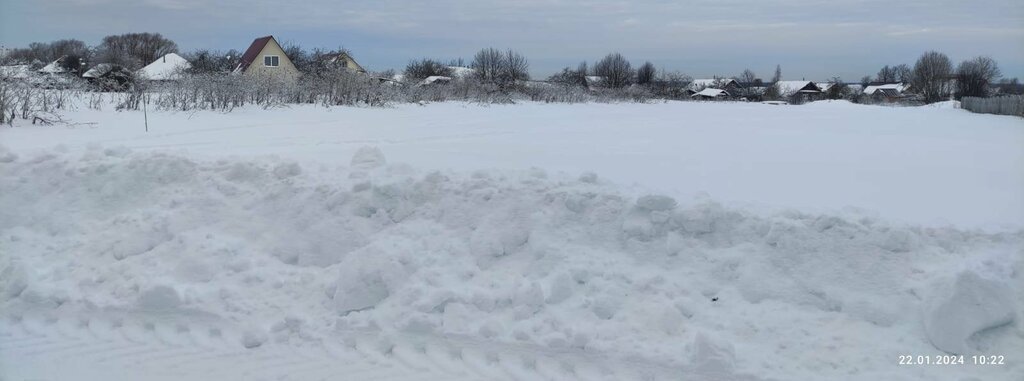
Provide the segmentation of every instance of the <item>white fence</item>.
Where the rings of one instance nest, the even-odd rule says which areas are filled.
[[[961,101],[961,107],[972,112],[1005,115],[1024,116],[1024,96],[1004,96],[1000,97],[985,98],[973,97],[964,97]]]

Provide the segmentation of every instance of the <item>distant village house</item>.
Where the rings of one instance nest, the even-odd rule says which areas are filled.
[[[238,65],[235,69],[233,73],[249,75],[267,75],[291,78],[296,78],[300,75],[299,71],[287,56],[283,49],[272,35],[255,39],[242,56]]]
[[[153,81],[171,81],[181,79],[182,75],[192,66],[186,59],[175,53],[169,53],[159,58],[136,72],[139,78],[146,79]]]

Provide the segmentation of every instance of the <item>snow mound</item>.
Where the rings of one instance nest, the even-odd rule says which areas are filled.
[[[138,300],[139,308],[147,310],[171,310],[176,308],[182,303],[176,290],[169,286],[161,285],[152,288],[141,293]]]
[[[1010,324],[1015,320],[1017,306],[1012,287],[1006,282],[984,278],[976,272],[968,270],[959,273],[951,283],[939,286],[926,309],[925,325],[929,339],[938,349],[955,354],[971,354],[980,352],[970,341],[972,336],[984,330]]]
[[[1014,321],[1024,266],[1018,255],[1024,244],[1024,233],[991,233],[893,225],[872,218],[806,214],[790,211],[765,216],[706,200],[680,201],[664,194],[636,197],[591,175],[569,177],[538,171],[419,172],[406,166],[388,165],[380,149],[362,148],[347,167],[321,168],[270,158],[203,161],[167,154],[95,147],[78,154],[58,150],[23,155],[0,163],[0,311],[16,313],[26,305],[63,310],[187,311],[249,326],[238,345],[246,348],[273,345],[275,340],[327,337],[330,333],[371,330],[448,337],[462,336],[493,343],[534,345],[558,351],[583,351],[687,367],[740,380],[743,373],[790,379],[844,379],[864,369],[888,369],[893,359],[876,353],[926,353],[935,346],[953,352],[1016,353],[1024,348],[1020,327],[985,329]],[[919,298],[940,275],[963,267],[980,251],[1011,253],[1007,260],[989,261],[1001,281],[961,274],[946,293],[926,302]],[[994,378],[1023,369],[1012,365],[985,369]],[[980,330],[985,334],[984,347],[971,343]],[[928,332],[919,328],[924,313]]]
[[[350,164],[353,168],[366,170],[380,167],[386,164],[386,159],[382,151],[376,147],[362,147],[354,154]]]

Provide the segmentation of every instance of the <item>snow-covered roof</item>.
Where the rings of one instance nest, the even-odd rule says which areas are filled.
[[[96,79],[103,78],[109,75],[126,76],[131,76],[132,73],[120,65],[106,63],[102,63],[94,66],[82,75],[83,78],[92,78]]]
[[[100,64],[96,65],[82,75],[83,78],[100,78],[109,72],[113,69],[112,65],[103,63],[105,64]]]
[[[831,87],[835,85],[835,83],[829,82],[817,82],[816,85],[820,90],[824,92],[831,88]]]
[[[738,82],[732,79],[724,78],[714,78],[710,79],[694,79],[690,84],[688,88],[694,91],[714,86],[723,87],[733,84],[739,86]]]
[[[775,82],[781,96],[790,96],[795,94],[798,92],[812,92],[814,93],[822,91],[813,82],[804,80],[798,81],[781,81]],[[802,90],[810,85],[813,89]]]
[[[460,78],[465,78],[473,75],[477,70],[467,67],[455,66],[448,66],[448,68],[452,70],[453,77]]]
[[[901,83],[891,83],[893,84],[873,85],[867,86],[863,91],[864,95],[865,94],[871,95],[881,91],[888,92],[892,92],[901,93],[906,90],[909,86],[905,84]]]
[[[429,76],[420,82],[419,85],[427,85],[435,83],[443,83],[451,81],[453,77],[441,76]]]
[[[24,79],[29,78],[31,73],[31,69],[30,65],[13,65],[11,66],[0,66],[0,77],[18,79]]]
[[[729,94],[725,90],[719,89],[710,88],[706,88],[692,95],[692,97],[711,97],[728,96]]]
[[[52,74],[56,74],[65,73],[66,71],[61,64],[63,57],[48,64],[39,70],[40,73]]]
[[[191,65],[187,60],[175,53],[169,53],[151,63],[137,72],[138,75],[151,80],[172,80],[179,79],[184,71],[190,69]]]

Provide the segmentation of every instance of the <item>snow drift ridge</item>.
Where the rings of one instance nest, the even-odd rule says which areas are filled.
[[[684,206],[669,196],[651,195],[635,199],[588,173],[577,179],[536,170],[523,172],[421,173],[407,166],[388,164],[379,150],[362,150],[349,169],[308,166],[276,159],[199,162],[176,155],[95,148],[76,158],[55,150],[24,159],[0,152],[0,238],[3,306],[27,303],[48,308],[121,308],[197,310],[263,328],[288,320],[302,338],[333,330],[372,328],[441,335],[473,335],[491,340],[529,342],[549,347],[607,351],[672,363],[696,356],[685,343],[700,331],[701,343],[725,341],[738,371],[772,372],[744,359],[770,355],[789,371],[823,371],[804,367],[808,359],[833,364],[838,375],[851,364],[834,353],[834,347],[856,348],[905,336],[899,347],[880,345],[875,351],[904,352],[909,344],[927,352],[933,342],[942,350],[1022,349],[1018,304],[1008,296],[991,299],[1003,305],[998,317],[980,316],[976,328],[953,338],[936,338],[932,326],[945,324],[933,314],[965,310],[964,297],[933,297],[932,284],[975,284],[953,276],[966,270],[1002,295],[1022,294],[1022,233],[990,234],[952,229],[891,226],[882,221],[790,212],[765,217],[702,199]],[[981,338],[970,336],[995,324],[1004,330]],[[866,359],[887,365],[890,358]]]

